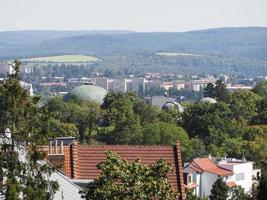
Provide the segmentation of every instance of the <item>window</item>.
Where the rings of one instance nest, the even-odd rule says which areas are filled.
[[[189,174],[188,177],[188,184],[192,183],[192,174]]]
[[[243,173],[239,173],[235,175],[235,177],[236,181],[240,181],[245,179],[245,174]]]

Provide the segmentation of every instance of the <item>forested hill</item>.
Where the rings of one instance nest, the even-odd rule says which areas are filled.
[[[122,31],[29,31],[7,32],[0,32],[0,59],[21,58],[26,58],[38,56],[45,56],[65,54],[78,54],[91,55],[99,57],[112,56],[147,55],[151,55],[158,52],[175,52],[197,54],[206,56],[198,59],[203,63],[208,62],[207,67],[213,64],[222,63],[220,67],[226,68],[226,72],[233,70],[233,72],[249,73],[248,67],[255,67],[258,72],[267,72],[267,28],[253,27],[246,28],[223,28],[202,30],[198,31],[182,32],[150,32],[146,33]],[[156,61],[153,57],[151,64],[149,60],[143,63],[137,62],[144,67],[144,63],[148,66],[153,66]],[[186,67],[188,62],[184,60],[184,63],[176,63],[176,66]],[[189,67],[200,67],[201,69],[205,66],[191,66],[195,63],[190,61]],[[244,72],[240,68],[246,68]],[[129,64],[123,63],[125,67]],[[136,64],[132,59],[131,63]],[[168,68],[173,66],[167,65]]]
[[[219,55],[243,56],[258,59],[267,59],[267,28],[248,27],[250,28],[224,28],[203,30],[199,31],[183,32],[171,32],[173,33],[159,32],[139,33],[123,31],[30,31],[0,32],[0,44],[1,58],[5,57],[20,56],[26,57],[69,53],[86,54],[101,55],[119,53],[159,52],[163,51],[172,52],[180,52],[204,54]]]

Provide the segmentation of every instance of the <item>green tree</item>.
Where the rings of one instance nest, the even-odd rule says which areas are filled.
[[[260,101],[257,103],[256,108],[257,113],[251,120],[252,123],[255,124],[267,124],[267,97],[264,98]]]
[[[247,192],[246,194],[244,190],[241,186],[237,186],[232,188],[231,188],[229,192],[230,192],[230,196],[229,200],[250,200],[251,198],[251,197]]]
[[[90,143],[90,140],[92,139],[92,135],[93,129],[94,131],[97,127],[97,124],[99,119],[101,115],[101,110],[99,105],[95,102],[89,102],[86,104],[87,110],[87,118],[89,133],[87,142]]]
[[[211,83],[208,83],[204,90],[203,96],[205,97],[209,97],[214,98],[219,101],[222,101],[227,103],[229,100],[229,93],[227,89],[226,90],[226,85],[221,81],[223,80],[217,80],[215,84]]]
[[[262,82],[258,82],[254,88],[252,89],[252,93],[253,92],[263,97],[267,97],[267,81],[260,81]]]
[[[10,140],[2,140],[1,149],[1,160],[2,170],[1,174],[6,177],[6,184],[2,185],[1,192],[5,197],[5,199],[20,199],[20,194],[26,199],[30,199],[34,196],[37,197],[41,197],[44,199],[52,199],[54,194],[58,187],[56,182],[47,180],[46,177],[51,174],[51,168],[45,164],[41,165],[37,161],[41,159],[37,152],[36,152],[35,148],[37,144],[36,140],[37,136],[42,137],[38,129],[34,128],[36,115],[38,98],[31,98],[26,90],[21,87],[20,82],[19,70],[20,62],[16,60],[13,64],[14,69],[14,73],[8,75],[8,78],[0,84],[0,115],[1,119],[0,130],[2,137],[6,137],[5,130],[9,129],[11,135]],[[16,151],[17,143],[15,142],[22,142],[26,143],[31,142],[28,153],[29,158],[26,157],[27,160],[22,162],[17,149]],[[34,130],[36,132],[30,132],[30,130]],[[42,184],[38,186],[37,182]],[[37,185],[38,190],[35,189]]]
[[[188,189],[186,189],[186,199],[189,200],[208,200],[208,198],[206,197],[198,197],[194,194],[192,190]]]
[[[262,99],[258,95],[250,91],[243,91],[239,90],[241,91],[237,91],[231,94],[230,103],[230,108],[232,111],[233,116],[236,120],[237,119],[243,118],[249,120],[258,113],[256,113],[256,109],[257,103]]]
[[[267,194],[267,172],[263,172],[265,173],[262,173],[259,183],[258,187],[257,188],[258,192],[257,196],[257,200],[266,200]]]
[[[225,183],[222,179],[223,178],[218,178],[214,183],[212,187],[210,196],[209,197],[210,200],[227,200],[228,196],[228,188]]]
[[[216,96],[215,91],[215,87],[213,83],[208,83],[206,87],[205,86],[203,95],[204,97],[208,97],[215,98],[215,94]]]
[[[176,144],[177,140],[180,140],[183,145],[183,147],[186,147],[186,145],[189,141],[189,138],[187,134],[184,129],[173,124],[162,122],[155,122],[157,123],[147,124],[143,129],[143,143],[146,144],[152,144],[165,145]]]
[[[233,128],[233,123],[232,123],[230,118],[231,114],[231,110],[229,108],[225,103],[221,102],[220,103],[212,104],[207,103],[203,104],[196,104],[188,108],[182,115],[182,127],[186,130],[189,135],[189,136],[193,137],[197,136],[201,139],[205,140],[205,143],[209,143],[211,138],[211,128],[218,130],[222,133],[229,134],[236,134],[236,130],[234,129]]]
[[[111,152],[106,152],[107,157],[106,161],[98,164],[97,166],[102,172],[100,176],[92,182],[88,184],[87,189],[85,196],[87,200],[91,200],[100,199],[98,200],[115,199],[128,200],[133,199],[140,200],[144,199],[149,200],[159,200],[163,199],[168,200],[173,200],[177,199],[177,195],[172,189],[172,187],[167,177],[168,173],[173,170],[172,167],[163,160],[157,161],[154,165],[148,166],[143,165],[139,160],[130,163],[127,161],[122,159],[117,155]]]
[[[215,96],[216,100],[226,102],[226,104],[229,100],[229,93],[227,89],[226,90],[226,85],[221,81],[223,80],[217,80],[215,84]]]

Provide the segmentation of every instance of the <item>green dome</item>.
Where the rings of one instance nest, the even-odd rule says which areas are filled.
[[[107,92],[104,88],[98,86],[92,85],[82,85],[77,87],[76,87],[69,92],[68,95],[72,96],[76,96],[78,98],[82,100],[93,101],[95,101],[101,104],[103,103],[103,100]]]

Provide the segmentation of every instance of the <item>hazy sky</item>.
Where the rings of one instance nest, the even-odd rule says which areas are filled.
[[[263,26],[267,27],[267,0],[0,0],[0,31],[9,30],[42,29],[51,29],[80,30],[103,29],[113,29],[143,31],[179,31],[217,27],[248,26]]]

